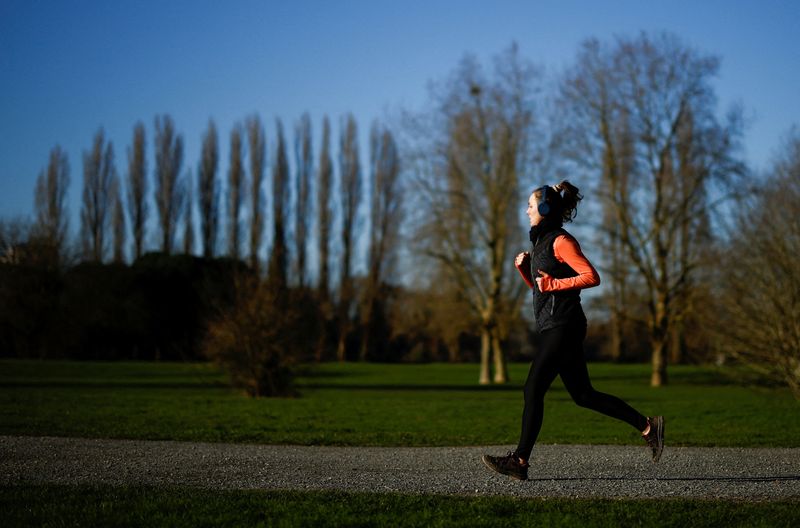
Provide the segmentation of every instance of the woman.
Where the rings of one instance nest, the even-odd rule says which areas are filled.
[[[575,403],[626,422],[637,429],[651,448],[653,461],[657,463],[663,450],[664,420],[662,416],[647,418],[619,398],[594,390],[590,382],[582,344],[586,334],[587,321],[580,303],[580,290],[598,285],[600,280],[596,270],[583,254],[576,239],[562,228],[563,222],[570,222],[575,217],[577,204],[582,198],[577,189],[566,180],[554,187],[544,186],[534,191],[529,197],[527,212],[531,224],[530,235],[533,251],[517,254],[515,265],[533,292],[534,313],[541,339],[524,387],[524,407],[520,440],[517,449],[499,457],[484,455],[482,460],[490,469],[520,480],[527,480],[528,460],[542,425],[544,395],[558,374]]]

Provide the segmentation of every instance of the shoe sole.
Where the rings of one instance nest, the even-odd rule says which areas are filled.
[[[651,425],[656,427],[655,428],[657,444],[654,449],[652,458],[654,463],[659,462],[664,448],[664,427],[665,421],[664,417],[656,417],[655,423]]]
[[[487,455],[482,455],[481,459],[485,466],[494,472],[499,474],[508,476],[513,479],[521,481],[527,480],[527,476],[522,477],[511,474],[504,473],[496,469],[487,459]]]

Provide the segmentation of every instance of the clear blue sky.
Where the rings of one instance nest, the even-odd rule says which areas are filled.
[[[281,117],[288,132],[305,110],[312,114],[315,146],[318,152],[322,115],[330,115],[337,135],[339,118],[349,110],[356,115],[363,139],[371,121],[396,108],[419,108],[427,98],[426,82],[446,76],[466,51],[487,59],[516,40],[524,54],[554,74],[569,63],[583,39],[593,36],[603,39],[646,31],[672,30],[691,46],[722,57],[721,73],[715,84],[722,109],[734,101],[742,102],[750,121],[746,136],[746,160],[756,169],[765,168],[790,125],[800,123],[800,45],[796,37],[800,21],[800,1],[622,1],[490,1],[382,0],[360,1],[174,1],[0,0],[0,218],[32,214],[34,182],[55,143],[68,151],[72,180],[69,197],[72,234],[77,232],[82,180],[82,152],[90,147],[93,134],[102,125],[114,144],[118,172],[124,174],[133,125],[141,119],[147,127],[149,169],[153,162],[153,116],[169,112],[185,140],[184,168],[196,170],[201,137],[209,118],[214,117],[220,134],[221,155],[220,174],[227,172],[227,143],[232,124],[257,111],[266,122],[268,143],[274,141],[274,118]]]

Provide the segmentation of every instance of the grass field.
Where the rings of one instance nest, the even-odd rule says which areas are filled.
[[[34,486],[0,487],[0,506],[5,527],[50,526],[144,526],[153,527],[252,526],[342,526],[355,527],[378,526],[470,526],[550,526],[554,527],[597,526],[633,526],[684,527],[688,526],[763,527],[798,526],[797,502],[750,503],[746,502],[686,500],[634,500],[526,499],[418,495],[269,491],[215,491],[181,488],[74,486]]]
[[[505,386],[478,387],[476,365],[415,365],[325,364],[310,369],[298,379],[299,397],[252,400],[227,386],[224,374],[209,364],[146,363],[107,363],[0,360],[0,434],[333,445],[372,445],[391,446],[515,444],[522,404],[521,389],[528,365],[510,365],[511,383]],[[271,491],[217,491],[186,488],[32,485],[0,486],[2,526],[496,526],[798,526],[797,501],[763,503],[672,499],[660,500],[519,499],[494,497]],[[646,414],[659,413],[667,416],[669,445],[798,447],[800,421],[785,418],[797,415],[800,406],[786,389],[736,385],[727,370],[705,367],[671,367],[671,385],[656,390],[648,387],[649,369],[644,365],[590,365],[595,388],[621,396]],[[574,405],[558,379],[547,397],[547,412],[540,441],[547,443],[640,444],[640,438],[627,426]]]
[[[151,363],[131,362],[119,363],[4,360],[0,362],[0,434],[37,435],[321,445],[413,446],[514,444],[517,440],[522,404],[521,388],[529,365],[511,364],[509,385],[478,387],[476,364],[383,365],[377,364],[324,364],[311,369],[298,379],[299,397],[251,400],[227,386],[224,374],[209,364]],[[740,446],[797,447],[800,443],[800,420],[785,419],[798,413],[800,406],[787,389],[736,385],[725,369],[690,366],[671,366],[669,386],[657,389],[649,388],[649,366],[592,364],[589,370],[596,388],[622,397],[644,414],[664,414],[667,418],[668,444],[675,446]],[[638,434],[625,424],[575,406],[558,379],[547,396],[546,412],[540,443],[640,444]]]

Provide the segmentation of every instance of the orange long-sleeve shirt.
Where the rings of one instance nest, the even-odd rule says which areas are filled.
[[[595,268],[583,254],[577,241],[572,236],[560,235],[554,239],[553,247],[554,255],[557,260],[570,266],[578,275],[574,277],[557,279],[551,276],[536,277],[540,280],[540,291],[545,292],[560,291],[579,288],[590,288],[600,284],[600,278]],[[534,280],[530,273],[529,256],[517,268],[529,287],[533,288]]]

